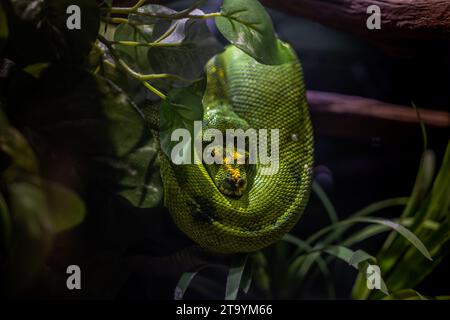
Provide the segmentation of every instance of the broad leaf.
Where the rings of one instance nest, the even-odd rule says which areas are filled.
[[[86,212],[84,204],[80,197],[72,191],[61,185],[47,181],[43,184],[47,198],[49,210],[49,216],[52,226],[52,233],[59,233],[70,229],[80,224],[84,219]]]
[[[171,141],[172,132],[177,129],[188,129],[193,140],[194,138],[194,121],[202,121],[203,115],[203,109],[202,102],[204,86],[204,81],[201,81],[187,88],[173,89],[169,94],[169,98],[162,102],[160,110],[160,137],[162,150],[170,157],[172,149],[178,142],[176,141]],[[186,152],[183,155],[188,156]]]
[[[271,65],[283,63],[292,59],[292,56],[286,46],[281,43],[276,37],[270,17],[262,5],[256,0],[225,0],[221,9],[221,16],[215,18],[215,22],[219,30],[226,39],[239,48],[263,64],[269,64]]]
[[[45,260],[50,251],[53,234],[52,229],[52,223],[49,217],[49,210],[45,193],[41,187],[28,183],[13,183],[8,186],[8,200],[12,226],[11,231],[11,241],[7,252],[9,252],[5,268],[7,279],[3,279],[7,285],[8,291],[15,292],[24,288],[29,282],[33,280],[42,267]]]
[[[96,164],[94,171],[96,176],[104,182],[106,187],[111,188],[111,191],[116,193],[129,201],[133,206],[141,208],[151,208],[156,206],[161,202],[162,196],[162,182],[160,177],[159,166],[157,159],[157,147],[155,139],[150,137],[146,144],[135,150],[124,158],[102,157],[96,157],[93,159]]]
[[[217,40],[211,33],[205,21],[192,19],[183,19],[174,21],[172,26],[173,30],[169,37],[161,41],[162,46],[150,48],[148,52],[148,59],[153,70],[158,73],[169,73],[178,75],[186,79],[193,80],[198,79],[204,72],[204,66],[208,60],[223,49]],[[197,9],[192,12],[192,15],[203,15],[204,13]]]

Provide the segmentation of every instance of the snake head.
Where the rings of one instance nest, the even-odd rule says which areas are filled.
[[[223,165],[217,172],[215,179],[215,183],[218,188],[224,195],[237,197],[241,197],[245,191],[247,186],[246,172],[243,170],[242,165]]]
[[[232,150],[228,153],[223,151],[223,148],[215,146],[211,151],[211,156],[223,160],[219,163],[215,163],[207,165],[209,173],[216,186],[223,195],[234,197],[241,197],[247,189],[247,164],[245,163],[246,155],[245,153]]]

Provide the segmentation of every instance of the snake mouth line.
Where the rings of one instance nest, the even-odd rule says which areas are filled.
[[[238,188],[234,190],[233,191],[222,186],[219,186],[218,188],[220,192],[227,196],[234,198],[238,198],[242,197],[243,193],[243,190],[240,188]]]

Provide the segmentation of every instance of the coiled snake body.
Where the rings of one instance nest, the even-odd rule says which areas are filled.
[[[290,52],[291,58],[286,63],[275,65],[261,64],[235,46],[230,46],[222,53],[211,59],[206,68],[207,74],[207,86],[203,100],[204,115],[203,122],[204,128],[214,128],[224,132],[229,128],[279,130],[279,170],[273,175],[265,175],[260,171],[264,168],[261,164],[251,165],[228,164],[212,165],[200,164],[174,165],[167,156],[163,155],[161,161],[161,174],[164,186],[164,203],[179,228],[202,247],[221,253],[249,252],[258,250],[278,240],[295,225],[303,212],[309,196],[313,157],[313,136],[302,76],[301,65],[292,50],[286,44],[282,45]]]

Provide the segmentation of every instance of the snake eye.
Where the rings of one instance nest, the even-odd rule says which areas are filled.
[[[238,185],[239,187],[243,187],[245,184],[245,180],[241,178],[240,180],[239,178]]]
[[[211,154],[212,157],[215,157],[216,151],[215,153],[215,149],[212,149]]]

